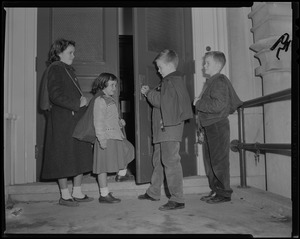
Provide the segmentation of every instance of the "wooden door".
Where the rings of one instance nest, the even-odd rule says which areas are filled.
[[[46,67],[45,63],[47,59],[49,49],[53,41],[60,37],[76,41],[75,54],[75,58],[72,66],[75,68],[79,83],[83,92],[87,97],[91,97],[90,91],[93,80],[102,72],[107,72],[112,73],[119,77],[119,67],[118,36],[118,13],[117,8],[97,8],[38,8],[37,54],[37,83],[38,95],[42,75]],[[44,116],[37,106],[37,144],[36,148],[37,170],[37,181],[40,181],[40,175],[43,157],[43,150],[45,131],[45,120]]]
[[[147,84],[151,87],[156,87],[160,80],[153,62],[158,53],[166,48],[173,49],[178,53],[180,60],[178,69],[185,74],[184,79],[189,91],[191,101],[194,97],[194,83],[193,77],[194,71],[193,67],[192,33],[191,8],[135,8],[133,12],[134,16],[134,60],[135,88],[136,138],[136,183],[146,183],[150,182],[153,169],[152,162],[152,156],[153,150],[151,130],[151,108],[145,99],[140,93],[140,88],[142,84]],[[191,176],[197,174],[195,147],[195,122],[192,118],[185,126],[180,152],[184,176]]]

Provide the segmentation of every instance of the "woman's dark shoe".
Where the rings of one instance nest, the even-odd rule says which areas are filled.
[[[128,181],[130,178],[130,177],[127,173],[125,176],[121,176],[117,174],[115,178],[115,181],[118,182]]]
[[[86,195],[85,194],[84,198],[79,198],[73,197],[74,200],[78,202],[90,202],[94,200],[94,198],[89,197]]]
[[[172,210],[181,209],[185,207],[185,204],[184,203],[180,203],[173,201],[167,201],[169,202],[164,205],[160,207],[159,206],[159,210],[163,211],[168,210]]]
[[[160,201],[159,200],[161,199],[155,199],[150,196],[146,193],[142,195],[140,195],[139,194],[138,199],[143,200]]]
[[[114,197],[113,197],[111,192],[106,196],[104,197],[100,196],[99,199],[99,203],[111,203],[109,204],[114,203],[118,203],[122,200]]]
[[[203,196],[199,199],[202,201],[206,201],[209,200],[215,196],[216,196],[216,192],[212,191],[208,194],[209,195]]]
[[[59,204],[65,206],[71,207],[75,207],[80,206],[78,205],[80,204],[73,199],[66,199],[60,198],[59,200]]]
[[[226,197],[215,195],[217,196],[213,197],[205,202],[208,202],[206,203],[212,204],[221,203],[231,201],[231,198],[230,197]]]

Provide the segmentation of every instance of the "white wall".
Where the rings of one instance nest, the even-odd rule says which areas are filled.
[[[198,96],[202,90],[204,84],[206,79],[203,76],[203,57],[206,51],[207,52],[206,48],[209,47],[213,50],[218,50],[224,52],[225,55],[228,56],[228,45],[226,9],[224,8],[192,8],[193,39],[194,44],[193,48],[194,52],[195,70],[194,79],[195,83],[194,84],[195,88],[194,95]],[[205,171],[203,161],[202,149],[202,145],[198,145],[197,170],[198,175],[205,175]],[[229,73],[229,67],[227,63],[221,72],[227,76]]]
[[[255,76],[255,68],[260,64],[254,56],[254,52],[250,50],[250,47],[253,43],[253,35],[250,30],[252,26],[251,18],[250,20],[247,15],[251,12],[251,8],[229,8],[227,11],[228,24],[229,48],[230,79],[237,93],[243,102],[249,100],[262,96],[262,82],[260,77]],[[264,138],[263,115],[262,107],[258,107],[254,108],[248,108],[244,110],[245,128],[245,143],[255,143],[257,142],[264,143]],[[246,151],[246,161],[247,185],[266,190],[265,169],[265,159],[263,154],[259,154],[259,160],[256,160],[253,152]],[[239,168],[239,160],[238,153],[231,152],[231,176],[240,175]],[[235,135],[235,139],[238,139],[238,120],[229,118],[231,119],[231,134]]]

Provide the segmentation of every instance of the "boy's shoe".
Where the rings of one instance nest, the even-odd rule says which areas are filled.
[[[74,200],[78,202],[90,202],[94,200],[94,198],[90,197],[89,198],[86,194],[84,197],[85,198],[79,198],[73,197]]]
[[[106,196],[105,197],[101,196],[99,198],[99,203],[111,203],[109,204],[114,203],[118,203],[122,200],[114,197],[113,197],[111,192]]]
[[[139,194],[138,199],[143,200],[160,201],[159,200],[161,199],[155,199],[150,196],[146,193],[142,195],[140,195]]]
[[[199,199],[202,201],[206,201],[209,200],[214,197],[216,196],[216,192],[212,191],[208,194],[209,195],[203,196]]]
[[[167,201],[169,202],[164,205],[158,208],[162,211],[169,210],[181,209],[185,207],[185,204],[184,203],[180,203],[173,201]]]
[[[66,199],[60,198],[59,200],[59,204],[65,206],[71,207],[75,207],[80,206],[78,205],[80,204],[73,199]]]
[[[205,202],[208,202],[206,203],[212,204],[221,203],[231,201],[231,198],[230,197],[226,197],[215,195],[217,196],[213,197]]]

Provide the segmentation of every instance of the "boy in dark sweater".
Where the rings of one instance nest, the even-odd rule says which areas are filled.
[[[199,97],[194,99],[194,104],[199,117],[198,117],[200,129],[199,129],[204,139],[203,145],[204,153],[204,164],[211,191],[208,196],[204,196],[200,199],[209,203],[217,203],[226,202],[231,200],[232,189],[230,187],[229,157],[230,143],[230,129],[228,116],[233,113],[242,103],[236,94],[230,82],[226,76],[220,73],[226,62],[225,55],[221,52],[216,51],[206,52],[204,59],[204,63],[205,74],[209,76]]]

